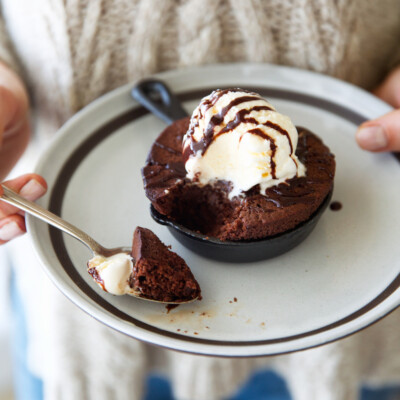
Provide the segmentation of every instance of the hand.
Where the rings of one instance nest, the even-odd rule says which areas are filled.
[[[26,232],[24,216],[24,212],[0,200],[0,245],[1,245],[14,238]],[[3,185],[13,190],[29,200],[33,201],[44,195],[47,189],[47,185],[44,179],[40,176],[36,174],[27,174],[9,181],[3,182]],[[3,191],[0,185],[0,196],[2,195]]]
[[[30,136],[30,131],[28,115],[29,109],[29,104],[26,90],[20,78],[9,68],[4,64],[0,63],[0,181],[3,180],[8,173],[19,159],[26,147]]]
[[[374,120],[368,121],[360,126],[356,134],[356,139],[360,147],[366,150],[377,152],[390,151],[400,151],[400,67],[394,70],[373,93],[397,109]]]
[[[19,159],[28,144],[30,133],[29,120],[28,116],[29,112],[29,104],[26,90],[20,78],[8,67],[0,62],[0,181],[2,181]],[[25,228],[24,213],[4,202],[0,201],[0,245],[25,232]],[[35,200],[44,194],[47,189],[46,183],[42,177],[34,174],[28,174],[4,183],[4,185],[14,190],[30,200]],[[0,186],[0,196],[3,192]]]

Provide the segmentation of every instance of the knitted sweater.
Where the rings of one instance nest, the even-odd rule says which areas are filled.
[[[0,58],[19,72],[29,88],[37,120],[35,135],[40,138],[50,137],[71,115],[99,96],[121,85],[162,70],[208,63],[243,61],[276,63],[322,72],[348,81],[368,89],[373,88],[400,59],[400,2],[395,0],[76,0],[0,0]],[[360,334],[334,344],[288,356],[253,360],[226,360],[184,355],[152,348],[113,331],[82,313],[59,293],[36,266],[25,268],[30,249],[26,246],[23,252],[13,250],[20,288],[23,293],[28,317],[30,366],[45,382],[45,399],[141,399],[143,377],[154,364],[168,366],[177,398],[194,400],[219,399],[231,394],[256,366],[269,365],[279,369],[285,376],[295,400],[348,400],[357,398],[357,388],[361,380],[380,382],[400,381],[400,362],[395,359],[400,352],[399,313],[394,313],[382,322]],[[10,251],[25,245],[25,238],[9,244]]]

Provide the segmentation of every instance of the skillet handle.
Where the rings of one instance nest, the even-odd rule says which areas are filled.
[[[177,120],[188,116],[188,113],[184,109],[177,97],[173,94],[165,83],[161,81],[152,79],[147,79],[139,82],[131,91],[131,96],[149,111],[164,121],[169,124]]]

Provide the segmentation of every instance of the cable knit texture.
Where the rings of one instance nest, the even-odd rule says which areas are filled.
[[[367,89],[373,88],[400,59],[400,2],[396,0],[62,0],[0,0],[0,58],[21,73],[31,93],[36,117],[36,144],[46,141],[72,115],[94,99],[121,85],[162,70],[211,63],[244,61],[277,63],[320,72],[346,80]],[[316,349],[275,358],[232,360],[190,356],[151,347],[115,332],[86,315],[61,295],[35,265],[26,268],[26,260],[36,259],[26,238],[22,238],[8,245],[14,256],[20,290],[23,294],[28,318],[30,367],[44,380],[46,400],[93,399],[141,399],[145,374],[155,366],[162,366],[170,375],[177,398],[181,400],[218,400],[232,394],[254,369],[267,366],[275,368],[284,375],[295,400],[356,400],[360,382],[375,384],[400,382],[400,313],[396,312],[371,328],[350,338]],[[30,167],[28,161],[19,168],[25,172]]]

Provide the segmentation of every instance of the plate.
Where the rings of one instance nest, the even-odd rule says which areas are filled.
[[[234,357],[282,354],[321,345],[342,338],[370,325],[396,308],[400,302],[400,247],[397,242],[400,235],[400,191],[394,182],[400,182],[400,163],[392,154],[371,154],[358,149],[354,139],[355,128],[364,120],[376,117],[390,110],[388,106],[363,90],[326,76],[291,68],[258,64],[234,64],[193,68],[158,74],[179,96],[190,113],[202,97],[216,88],[241,87],[260,93],[298,125],[304,126],[317,133],[336,155],[337,169],[333,199],[344,205],[340,211],[326,210],[314,232],[299,246],[280,257],[261,262],[234,264],[212,261],[197,255],[179,244],[166,228],[155,223],[150,217],[149,202],[144,194],[140,171],[152,143],[165,125],[134,102],[129,95],[131,85],[124,86],[93,102],[64,125],[41,159],[36,171],[47,179],[50,190],[40,203],[82,229],[108,247],[130,244],[134,228],[139,225],[150,228],[187,261],[202,288],[203,300],[192,304],[182,305],[168,313],[165,306],[146,302],[127,296],[113,296],[101,291],[86,272],[85,266],[90,254],[83,244],[28,216],[28,228],[41,261],[48,275],[63,293],[79,307],[103,323],[134,338],[163,347],[191,353]]]

